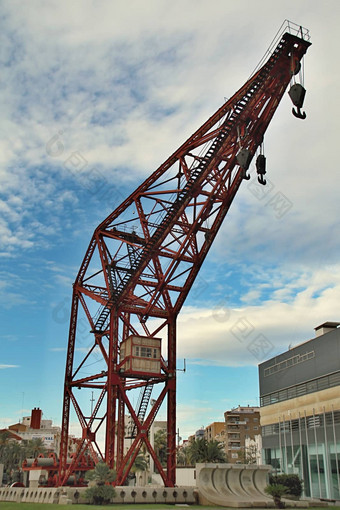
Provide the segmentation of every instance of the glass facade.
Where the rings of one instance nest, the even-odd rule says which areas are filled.
[[[298,474],[304,481],[304,496],[314,498],[340,499],[340,411],[334,411],[315,415],[310,416],[300,415],[299,419],[291,420],[283,420],[278,423],[262,427],[265,464],[272,464],[275,474],[288,473]]]
[[[340,500],[340,322],[326,322],[315,328],[317,336],[267,360],[259,364],[260,400],[262,435],[263,461],[273,466],[275,472],[279,474],[298,474],[304,481],[304,497]]]

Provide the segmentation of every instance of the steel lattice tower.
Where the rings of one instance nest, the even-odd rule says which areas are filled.
[[[117,470],[117,485],[123,484],[141,447],[145,444],[166,486],[175,486],[176,447],[176,319],[233,200],[243,180],[249,178],[247,170],[252,159],[260,150],[265,132],[287,87],[299,70],[301,60],[310,44],[307,32],[299,26],[294,34],[291,25],[281,34],[266,61],[234,96],[220,108],[171,156],[96,228],[74,284],[66,365],[61,438],[59,484],[65,484],[70,476],[75,474],[77,459],[87,450],[95,462],[102,459]],[[158,370],[154,373],[147,368],[135,370],[131,368],[134,358],[133,353],[127,356],[125,348],[130,338],[152,343],[151,339],[161,339],[163,348]],[[149,439],[150,428],[163,401],[167,407],[167,467],[163,468]],[[68,461],[68,443],[71,405],[75,410],[83,432],[73,461]],[[124,438],[126,434],[125,414],[131,415],[131,447],[124,452]],[[95,405],[88,412],[88,400],[82,399],[79,389],[88,389],[96,394]],[[264,184],[265,162],[261,150],[256,163],[260,183]],[[142,389],[140,408],[134,410],[130,391],[137,388]],[[302,85],[297,97],[291,98],[298,110],[295,114],[300,117],[304,91]],[[147,413],[148,397],[156,384],[160,393]],[[99,447],[97,437],[102,429],[105,433],[105,452]],[[91,343],[85,345],[82,336],[84,330],[91,332]],[[146,362],[150,354],[143,350]],[[85,367],[90,373],[82,375]],[[99,362],[101,369],[95,372]]]

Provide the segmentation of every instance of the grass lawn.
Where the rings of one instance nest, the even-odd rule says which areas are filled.
[[[76,510],[102,510],[106,508],[114,510],[137,510],[149,510],[170,510],[174,509],[187,508],[190,510],[221,510],[222,507],[203,506],[191,505],[184,505],[176,504],[178,505],[156,504],[125,504],[123,505],[115,504],[103,506],[93,505],[85,505],[81,504],[77,505],[68,505],[28,503],[18,503],[6,502],[0,501],[0,510]],[[336,510],[340,510],[340,506],[330,506],[329,508]],[[324,510],[325,507],[321,508],[314,507],[313,510]]]
[[[120,510],[136,510],[136,506],[138,510],[170,510],[184,508],[188,508],[188,510],[202,510],[206,509],[213,510],[214,507],[209,506],[209,507],[193,505],[188,506],[161,504],[125,504],[121,505],[117,504],[99,506],[97,505],[86,505],[82,504],[74,505],[70,505],[48,504],[44,503],[40,504],[36,503],[22,503],[6,502],[0,501],[0,510],[74,510],[101,510],[105,509]]]

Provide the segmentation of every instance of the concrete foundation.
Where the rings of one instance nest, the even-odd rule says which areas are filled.
[[[264,489],[268,483],[268,475],[272,468],[271,466],[259,466],[255,464],[244,465],[242,464],[197,464],[196,467],[197,484],[199,496],[199,500],[201,504],[213,504],[221,506],[227,506],[239,508],[251,508],[260,507],[264,508],[273,506],[273,500],[265,494]]]
[[[178,487],[174,488],[156,487],[133,487],[125,486],[123,487],[116,487],[116,496],[112,502],[121,504],[128,503],[132,504],[137,503],[144,503],[148,504],[157,503],[180,504],[193,504],[197,503],[196,487]],[[68,487],[50,488],[22,488],[0,487],[0,501],[43,503],[67,504],[86,503],[84,496],[85,488]]]
[[[196,464],[196,473],[199,505],[214,505],[235,508],[257,508],[261,509],[270,508],[274,508],[273,499],[263,491],[268,484],[268,476],[273,467],[269,465],[243,464],[209,464]],[[327,506],[319,501],[311,500],[297,501],[281,498],[287,507],[302,508]]]

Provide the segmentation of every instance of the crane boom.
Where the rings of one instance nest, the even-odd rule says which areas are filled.
[[[166,486],[175,486],[176,446],[176,319],[242,182],[250,177],[247,173],[250,163],[263,143],[264,135],[286,89],[299,70],[300,63],[310,44],[302,30],[296,34],[284,32],[264,65],[181,146],[96,228],[74,284],[65,378],[59,483],[64,484],[75,469],[77,455],[82,455],[89,445],[112,467],[117,467],[117,485],[124,483],[142,444],[146,446]],[[159,409],[167,398],[167,467],[162,467],[149,438],[149,431]],[[150,388],[157,384],[162,388],[147,417],[140,420],[129,398],[130,390]],[[82,428],[82,438],[73,462],[67,466],[68,432],[72,403]],[[87,321],[93,340],[85,358],[75,361],[80,310]],[[98,390],[98,400],[91,416],[87,417],[76,394],[77,388],[89,388]],[[101,359],[105,369],[84,378],[80,376],[82,367],[95,352]],[[130,447],[124,448],[126,410],[130,416],[135,430]],[[159,356],[159,368],[153,373],[148,358],[156,357],[158,337],[162,340],[166,358]],[[292,100],[297,109],[296,116],[303,118],[301,90]],[[98,445],[97,434],[101,426],[105,426],[105,453]],[[256,160],[260,183],[265,185],[263,157]],[[137,359],[144,363],[144,368],[131,368]]]

